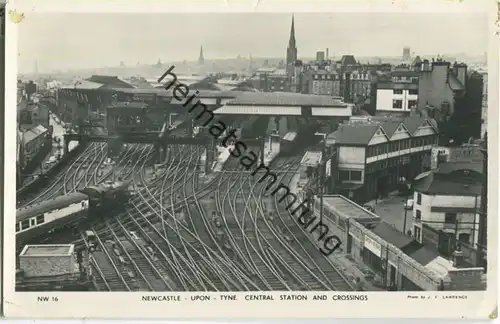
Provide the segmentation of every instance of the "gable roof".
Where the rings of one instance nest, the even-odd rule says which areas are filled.
[[[389,121],[384,122],[382,125],[383,128],[388,137],[391,138],[397,130],[402,123],[401,121],[387,120]]]
[[[335,143],[339,144],[354,145],[368,145],[368,144],[375,134],[381,127],[378,125],[367,125],[359,124],[357,125],[340,125],[338,129],[335,133]]]
[[[414,135],[417,130],[425,123],[427,122],[437,133],[439,131],[438,130],[428,118],[419,116],[411,116],[406,118],[402,121],[408,131],[411,135]]]

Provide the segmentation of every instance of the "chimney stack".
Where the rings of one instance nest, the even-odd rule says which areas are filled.
[[[329,50],[330,49],[326,48],[326,60],[330,59],[329,58]]]

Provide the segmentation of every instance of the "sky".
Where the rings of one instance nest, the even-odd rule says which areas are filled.
[[[134,65],[138,62],[152,64],[160,59],[165,62],[197,59],[202,45],[205,59],[234,58],[239,55],[246,57],[250,54],[254,57],[285,57],[289,37],[292,14],[282,13],[133,13],[32,13],[18,26],[19,71],[23,72],[33,72],[36,60],[40,72],[56,69],[77,68],[94,68],[117,65],[122,61],[129,65]],[[352,54],[356,56],[401,56],[403,47],[408,45],[413,53],[425,55],[464,53],[470,55],[483,55],[487,50],[488,25],[486,15],[479,13],[438,13],[434,14],[412,13],[401,14],[391,13],[337,13],[333,14],[299,13],[295,15],[295,30],[299,58],[314,57],[316,52],[327,48],[337,58],[344,54]]]

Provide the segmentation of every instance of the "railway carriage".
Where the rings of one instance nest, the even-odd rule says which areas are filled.
[[[89,197],[85,194],[77,192],[61,196],[25,207],[21,208],[16,211],[16,223],[15,228],[17,242],[27,242],[45,233],[49,233],[53,230],[59,228],[75,223],[86,217],[89,206]]]
[[[21,208],[16,211],[16,223],[15,227],[17,244],[27,244],[43,235],[49,236],[54,230],[70,227],[88,219],[88,215],[101,214],[105,210],[109,214],[109,210],[118,211],[123,208],[129,197],[128,190],[128,183],[120,181],[121,182],[112,182],[94,187],[89,187],[81,191],[61,196],[25,207]]]

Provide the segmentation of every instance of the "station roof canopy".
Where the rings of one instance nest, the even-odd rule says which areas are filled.
[[[107,107],[107,109],[144,109],[148,107],[149,106],[145,103],[141,102],[117,102],[113,104],[112,104]]]
[[[230,101],[215,111],[216,115],[225,115],[229,114],[244,115],[301,115],[303,107],[311,108],[311,116],[335,116],[350,117],[352,114],[352,105],[343,102],[337,98],[329,96],[323,96],[300,94],[296,93],[276,92],[267,93],[259,92],[237,92],[234,99]]]

